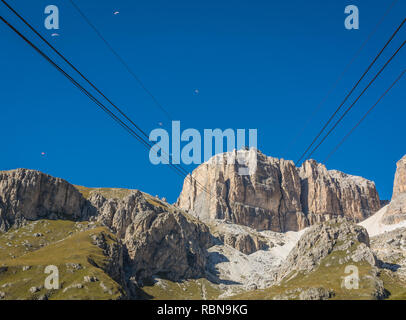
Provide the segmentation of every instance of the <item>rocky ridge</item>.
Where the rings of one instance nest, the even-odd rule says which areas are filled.
[[[398,291],[403,292],[397,280],[403,273],[403,232],[398,230],[382,235],[380,230],[371,242],[365,228],[353,224],[371,214],[372,209],[381,205],[373,183],[365,179],[330,170],[314,161],[306,161],[301,168],[296,168],[292,162],[260,155],[260,161],[256,174],[252,176],[235,175],[239,166],[223,165],[212,172],[213,167],[202,165],[196,170],[208,175],[206,184],[223,196],[217,202],[209,201],[194,188],[188,196],[183,191],[178,201],[194,206],[189,212],[137,190],[93,189],[72,186],[66,181],[31,170],[20,169],[0,173],[0,255],[16,255],[17,265],[23,250],[38,254],[49,251],[56,242],[69,246],[71,239],[86,239],[90,236],[91,243],[102,250],[103,260],[94,260],[92,253],[86,258],[87,268],[100,268],[115,281],[87,273],[81,279],[66,286],[59,294],[76,294],[84,288],[100,288],[102,297],[108,296],[120,298],[146,298],[168,292],[175,297],[228,298],[247,293],[243,298],[300,299],[304,300],[341,298],[357,296],[367,299],[382,299],[393,293],[387,291],[382,279],[387,280],[388,271]],[[377,213],[377,220],[395,223],[391,227],[396,228],[398,219],[402,219],[404,193],[400,193],[385,207]],[[342,288],[340,276],[348,264],[359,267],[363,286],[361,291],[352,292]],[[0,299],[9,298],[8,283],[2,283],[2,275],[8,272],[1,269],[12,264],[8,259],[7,266],[0,267],[0,290]],[[53,225],[59,233],[49,235],[33,227],[38,222]],[[66,230],[61,233],[58,228],[61,220],[67,223],[74,223],[73,231]],[[45,289],[35,284],[31,294],[36,297]],[[28,273],[34,270],[33,266],[23,264],[16,267]],[[33,237],[34,241],[12,242],[21,237]],[[303,230],[299,232],[277,233],[273,230]],[[243,201],[233,207],[231,199]],[[252,229],[244,224],[252,224]]]
[[[99,247],[106,251],[106,256],[111,257],[111,264],[105,267],[114,279],[118,279],[124,287],[129,284],[133,287],[141,284],[147,278],[159,273],[174,281],[181,279],[194,278],[204,276],[207,256],[207,249],[211,244],[213,240],[208,227],[193,217],[183,213],[165,202],[136,190],[129,191],[127,195],[121,198],[107,198],[103,196],[102,192],[90,193],[88,200],[73,186],[65,181],[33,170],[19,169],[0,173],[0,233],[13,229],[19,228],[31,222],[43,219],[81,221],[87,220],[96,222],[105,226],[116,235],[120,242],[120,246],[107,246],[104,238],[92,239]],[[126,276],[122,267],[123,259],[126,265]]]
[[[248,151],[237,151],[249,154],[256,152],[257,156],[257,168],[254,174],[247,176],[239,175],[240,163],[227,163],[227,157],[222,161],[210,161],[201,165],[192,173],[193,179],[189,177],[185,179],[183,188],[176,205],[202,220],[207,221],[219,219],[261,230],[270,230],[278,232],[297,231],[313,224],[325,221],[332,217],[344,216],[360,222],[380,209],[380,201],[374,183],[363,178],[349,175],[333,170],[328,171],[325,166],[312,160],[306,161],[300,168],[296,167],[292,161],[268,157],[258,151],[252,149]],[[209,191],[210,195],[203,191],[199,185],[203,185]]]
[[[33,170],[17,169],[18,170],[4,171],[0,172],[0,231],[6,231],[13,226],[21,226],[24,222],[47,218],[52,219],[83,220],[89,218],[90,213],[87,202],[76,188],[64,180]]]
[[[310,227],[304,234],[290,253],[278,273],[277,282],[280,282],[287,277],[294,277],[300,273],[307,274],[313,271],[319,267],[322,260],[335,251],[342,251],[348,255],[337,262],[342,265],[350,261],[357,262],[364,261],[372,266],[376,266],[375,256],[370,248],[369,237],[366,229],[342,218],[336,218],[324,223]]]
[[[132,271],[138,281],[152,276],[157,273],[165,274],[166,277],[175,281],[184,278],[203,276],[206,262],[206,249],[211,245],[213,240],[208,227],[194,218],[186,215],[160,200],[147,195],[139,191],[133,191],[122,199],[108,199],[99,193],[95,193],[88,199],[98,212],[97,221],[101,222],[114,231],[126,247]]]

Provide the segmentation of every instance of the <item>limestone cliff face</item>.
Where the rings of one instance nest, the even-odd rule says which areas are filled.
[[[395,176],[394,184],[393,193],[392,199],[396,198],[399,194],[406,193],[406,154],[402,159],[397,162],[397,168]]]
[[[405,220],[406,220],[406,193],[401,193],[403,194],[400,194],[392,200],[388,206],[387,205],[386,211],[382,218],[382,223],[388,225],[398,224],[399,223]]]
[[[164,275],[166,279],[176,280],[204,276],[207,254],[206,249],[212,245],[213,238],[210,233],[208,227],[193,217],[185,215],[168,204],[135,190],[129,195],[121,199],[106,199],[100,194],[96,193],[91,196],[89,200],[99,213],[97,219],[114,231],[126,247],[128,255],[128,267],[133,279],[140,283],[145,279],[157,274]]]
[[[339,171],[333,170],[328,171],[324,165],[320,164],[313,160],[310,160],[305,162],[299,170],[302,183],[302,200],[303,210],[308,216],[311,223],[312,217],[316,215],[327,216],[344,216],[360,222],[380,209],[380,200],[373,182],[360,177],[348,175]]]
[[[394,183],[392,200],[388,205],[385,213],[382,219],[382,223],[389,225],[399,223],[406,220],[406,154],[402,159],[397,162],[397,169],[395,175]]]
[[[86,199],[69,183],[61,179],[52,177],[37,171],[24,169],[18,169],[16,170],[0,172],[0,231],[6,231],[13,225],[19,226],[25,221],[41,219],[61,219],[80,220],[88,216],[89,213]]]
[[[203,220],[223,219],[238,224],[249,226],[258,230],[270,230],[280,232],[300,230],[309,225],[327,220],[333,216],[345,216],[358,221],[364,219],[380,209],[380,201],[374,183],[360,177],[355,177],[336,171],[328,171],[325,166],[312,160],[305,162],[301,168],[297,168],[292,161],[268,157],[257,151],[257,169],[254,174],[247,176],[239,175],[240,164],[236,163],[229,163],[225,161],[220,164],[212,162],[202,164],[192,173],[193,179],[189,177],[185,179],[183,189],[177,201],[178,206]],[[209,194],[202,189],[209,190]]]

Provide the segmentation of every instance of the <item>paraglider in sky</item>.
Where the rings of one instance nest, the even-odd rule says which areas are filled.
[[[41,156],[45,156],[45,152],[41,152]]]
[[[119,11],[115,11],[114,14],[114,15],[118,15],[120,12]]]
[[[54,37],[59,37],[59,34],[57,33],[52,33],[51,36]]]

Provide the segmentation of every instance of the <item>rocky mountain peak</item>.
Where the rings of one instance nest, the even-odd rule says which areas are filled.
[[[219,164],[214,161],[209,161],[201,165],[192,172],[193,180],[189,177],[185,179],[183,189],[177,201],[178,206],[205,221],[219,219],[251,227],[258,230],[270,230],[280,232],[300,230],[311,224],[324,221],[331,217],[338,216],[345,216],[358,221],[365,219],[380,209],[380,201],[374,182],[362,178],[349,175],[333,170],[328,170],[324,165],[312,160],[305,161],[301,167],[297,168],[292,161],[269,157],[258,151],[257,156],[257,168],[254,174],[247,176],[239,175],[238,165],[223,162]],[[210,194],[204,191],[202,185]]]

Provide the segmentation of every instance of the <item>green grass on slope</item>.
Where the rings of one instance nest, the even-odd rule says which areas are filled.
[[[104,266],[108,263],[108,258],[103,254],[103,250],[92,243],[91,236],[103,233],[110,243],[114,241],[114,237],[105,227],[97,226],[92,229],[86,230],[87,222],[78,223],[67,221],[55,221],[41,220],[16,230],[12,230],[0,235],[0,269],[0,292],[5,293],[5,299],[36,299],[45,296],[49,299],[118,299],[124,294],[121,286],[108,276],[103,270]],[[49,275],[43,272],[48,265],[55,265],[59,268],[60,289],[54,290],[47,290],[44,286],[45,279]],[[99,281],[89,282],[83,281],[85,276],[94,276]],[[33,246],[28,250],[20,243],[28,241]],[[33,237],[33,232],[39,232],[43,232],[43,236]],[[38,287],[39,291],[32,293],[29,288]],[[3,244],[12,242],[12,247]]]
[[[7,259],[20,256],[38,249],[65,238],[77,231],[80,225],[70,221],[58,220],[54,221],[46,220],[39,220],[30,223],[18,229],[11,228],[7,233],[3,234],[0,233],[0,263]]]
[[[117,188],[90,188],[82,186],[75,185],[75,188],[82,194],[84,198],[89,199],[92,194],[95,193],[99,193],[103,196],[108,199],[122,199],[126,197],[136,190]]]
[[[180,282],[176,282],[160,279],[156,282],[152,280],[149,284],[145,285],[142,290],[146,295],[141,298],[159,300],[216,300],[222,292],[218,288],[217,286],[206,279],[202,278],[203,279],[187,280]]]
[[[380,276],[381,280],[383,280],[385,288],[389,293],[390,295],[387,300],[406,300],[406,283],[405,281],[400,279],[391,271],[385,270],[386,271],[382,271]]]

